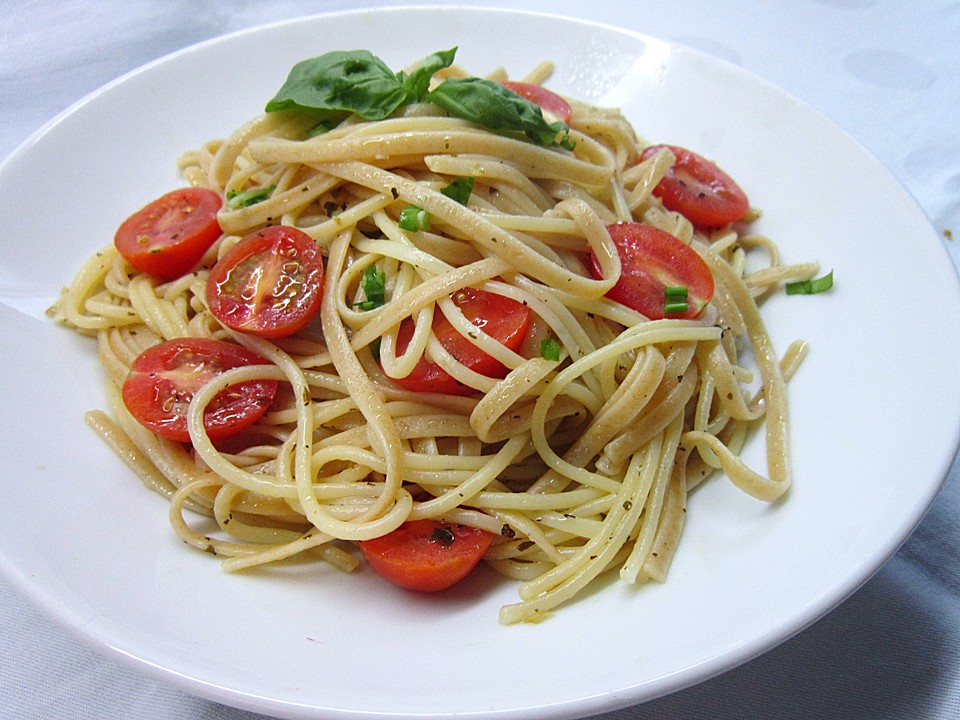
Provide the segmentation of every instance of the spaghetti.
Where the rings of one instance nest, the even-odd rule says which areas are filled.
[[[668,150],[640,158],[646,145],[619,112],[571,100],[566,148],[480,128],[428,102],[413,103],[378,121],[352,116],[314,137],[315,118],[296,109],[267,113],[182,158],[182,173],[191,186],[211,188],[222,197],[257,197],[255,204],[225,204],[218,217],[222,234],[192,271],[169,281],[135,270],[112,245],[91,258],[51,310],[57,320],[96,338],[107,381],[109,412],[91,411],[86,419],[149,487],[169,497],[171,525],[184,542],[222,558],[225,569],[239,570],[307,553],[348,571],[358,566],[355,543],[383,536],[409,520],[431,518],[482,529],[496,536],[484,560],[498,572],[520,581],[518,602],[501,608],[502,623],[539,620],[611,568],[626,582],[663,581],[678,545],[689,490],[719,470],[739,488],[766,502],[782,496],[790,484],[786,382],[805,353],[799,342],[778,358],[758,310],[758,300],[787,281],[812,278],[817,264],[782,265],[775,244],[746,230],[752,216],[708,231],[668,208],[653,192],[677,160]],[[326,279],[318,318],[294,335],[271,339],[232,330],[211,313],[207,282],[213,265],[250,232],[274,225],[296,227],[311,237],[324,254]],[[190,443],[167,440],[133,419],[120,394],[134,360],[146,349],[175,338],[214,338],[245,346],[265,362],[225,371],[194,393],[187,412]],[[714,297],[696,316],[652,318],[608,297],[624,266],[607,228],[623,221],[659,228],[692,249],[711,271]],[[203,415],[222,390],[249,380],[274,380],[280,389],[266,412],[250,427],[223,443],[210,440]],[[512,350],[478,328],[453,299],[463,291],[482,291],[527,307],[531,318],[521,344]],[[439,317],[504,371],[493,376],[464,366],[436,336]],[[425,357],[455,380],[462,393],[422,392],[402,384]],[[765,425],[767,469],[757,473],[737,457],[753,427]],[[444,193],[449,184],[465,177],[473,184],[466,204]],[[205,533],[193,528],[187,510],[214,518],[218,530]],[[401,216],[408,207],[416,207],[429,224],[406,230]],[[370,276],[382,279],[382,304],[370,302]],[[541,84],[551,69],[544,64],[523,81]],[[747,270],[750,254],[766,255],[768,267]],[[433,79],[463,75],[451,66]],[[557,351],[541,353],[543,340]]]

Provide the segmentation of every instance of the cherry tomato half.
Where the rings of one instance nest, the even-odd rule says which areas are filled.
[[[639,312],[651,319],[696,317],[713,296],[714,288],[713,276],[703,259],[690,247],[674,236],[657,228],[640,223],[616,223],[606,227],[620,255],[621,277],[606,296]],[[667,287],[685,287],[687,308],[684,312],[665,314]],[[593,255],[591,268],[595,279],[603,278],[598,259]]]
[[[146,350],[136,358],[122,387],[122,398],[127,409],[141,424],[163,437],[180,442],[189,441],[187,414],[190,401],[202,386],[226,370],[243,366],[267,364],[265,359],[241,346],[218,340],[202,338],[182,338],[163,342]],[[278,383],[272,380],[257,380],[237,384],[224,389],[207,405],[204,416],[204,426],[211,440],[227,437],[249,427],[264,413],[274,398]]]
[[[685,216],[695,225],[708,228],[719,227],[744,217],[750,209],[749,201],[745,193],[733,179],[712,162],[685,148],[669,145],[656,145],[646,148],[641,154],[641,160],[645,160],[663,148],[670,148],[677,161],[654,189],[653,194],[660,199],[668,210],[679,212]]]
[[[507,297],[471,288],[465,288],[454,293],[452,300],[472,323],[511,350],[517,351],[522,344],[529,326],[531,313],[528,307]],[[432,329],[438,341],[462,364],[475,372],[488,377],[501,378],[506,376],[508,369],[491,356],[479,349],[454,328],[438,308],[434,314]],[[420,392],[433,392],[454,395],[473,394],[475,390],[458,382],[437,364],[422,357],[410,374],[402,378],[391,378],[398,384],[407,389]],[[406,350],[414,331],[414,321],[408,318],[401,323],[397,340],[397,351],[400,355]]]
[[[475,568],[491,544],[494,535],[481,529],[429,519],[405,522],[397,529],[381,537],[360,542],[359,546],[364,557],[373,570],[388,581],[403,588],[424,592],[436,592],[450,587],[464,578]]]
[[[115,234],[114,243],[121,255],[136,269],[164,281],[176,279],[190,271],[222,233],[216,217],[223,201],[215,191],[203,188],[183,188],[168,193],[146,205],[123,222]]]
[[[572,115],[572,108],[564,98],[553,92],[537,84],[512,81],[506,81],[501,84],[518,95],[534,103],[558,120],[568,123]]]
[[[319,310],[324,280],[324,267],[320,249],[312,238],[297,228],[285,226],[270,226],[247,236],[221,257],[211,271],[207,286],[207,301],[213,315],[228,328],[268,338],[277,338],[291,335],[302,329]]]

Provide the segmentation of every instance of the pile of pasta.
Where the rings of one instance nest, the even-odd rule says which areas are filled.
[[[651,192],[672,164],[669,152],[638,161],[645,144],[619,111],[571,100],[570,151],[491,133],[421,103],[380,121],[350,120],[316,138],[303,114],[281,111],[256,117],[229,136],[183,155],[180,165],[186,182],[228,194],[270,187],[270,197],[249,207],[223,207],[218,218],[223,234],[192,273],[166,283],[134,270],[110,245],[90,259],[51,310],[57,320],[96,338],[106,378],[109,412],[91,410],[86,419],[149,487],[169,497],[171,526],[185,542],[220,558],[225,569],[235,571],[291,558],[318,558],[348,572],[361,563],[354,542],[381,536],[409,519],[434,518],[484,529],[497,536],[483,561],[518,584],[519,601],[501,608],[500,622],[538,621],[607,571],[627,582],[663,581],[679,544],[690,489],[716,472],[763,502],[780,498],[790,485],[786,383],[806,350],[799,341],[778,357],[761,318],[757,302],[786,281],[813,277],[817,264],[784,265],[770,239],[748,233],[749,220],[706,233],[663,205]],[[198,432],[188,444],[162,439],[133,420],[120,399],[120,388],[135,357],[163,339],[213,337],[242,344],[270,361],[245,373],[280,381],[280,391],[269,411],[237,441],[217,445]],[[294,336],[273,341],[230,331],[210,314],[204,294],[212,264],[246,234],[273,223],[294,226],[311,235],[325,255],[326,281],[319,321]],[[663,229],[693,247],[714,274],[714,298],[697,319],[650,319],[604,296],[617,277],[596,280],[584,263],[587,253],[615,257],[605,226],[618,221],[638,221]],[[535,318],[531,339],[516,353],[485,336],[459,314],[449,298],[462,288],[477,288],[525,303]],[[431,335],[431,319],[437,312],[510,370],[505,378],[487,378],[459,365]],[[456,396],[405,390],[386,376],[402,377],[425,353],[474,393]],[[361,275],[373,265],[385,276],[385,303],[374,310],[362,309]],[[762,425],[768,467],[752,470],[738,455],[752,432]],[[431,214],[431,229],[403,230],[398,214],[412,204]],[[439,191],[458,176],[475,179],[468,205],[457,203]],[[397,354],[397,327],[410,316],[418,328],[405,354]],[[213,382],[194,396],[190,414],[197,418],[221,387]],[[533,340],[556,337],[560,359],[543,358]],[[541,83],[550,71],[545,64],[523,80]]]

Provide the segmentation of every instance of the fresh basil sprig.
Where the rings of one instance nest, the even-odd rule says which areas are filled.
[[[547,123],[538,106],[496,82],[479,78],[453,78],[445,80],[431,91],[430,82],[435,73],[452,65],[457,47],[429,55],[411,71],[395,73],[379,58],[366,50],[336,51],[296,63],[277,95],[266,104],[266,111],[307,110],[316,114],[318,124],[328,127],[353,114],[367,120],[382,120],[407,104],[429,101],[457,117],[467,120],[496,133],[523,137],[543,146],[560,146],[571,151],[575,145],[568,135],[569,127],[563,122]]]
[[[355,114],[367,120],[379,120],[387,117],[403,105],[422,101],[427,93],[431,77],[439,70],[452,64],[456,48],[428,56],[410,73],[394,73],[382,60],[366,50],[348,51],[335,51],[297,63],[276,95],[266,105],[266,112],[296,109],[316,111],[320,122],[335,122],[351,114]]]

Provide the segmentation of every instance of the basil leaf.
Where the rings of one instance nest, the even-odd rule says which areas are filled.
[[[335,51],[297,63],[291,70],[286,81],[273,99],[267,103],[266,112],[296,109],[307,109],[317,111],[321,121],[336,122],[353,113],[367,120],[379,120],[389,116],[407,100],[407,93],[402,82],[382,60],[365,50],[353,51]]]
[[[570,128],[563,122],[547,123],[538,106],[497,83],[483,78],[470,77],[447,79],[428,94],[427,99],[456,117],[467,120],[494,132],[505,134],[520,134],[532,141],[543,146],[559,145],[572,150],[572,146],[566,134]]]
[[[407,97],[407,102],[411,103],[422,102],[427,96],[431,79],[435,73],[452,65],[457,49],[456,47],[444,51],[439,51],[422,60],[408,75],[402,71],[396,75],[404,86]]]
[[[320,122],[335,124],[352,113],[368,120],[379,120],[387,117],[403,105],[425,100],[432,76],[438,71],[452,65],[457,47],[437,52],[424,59],[409,73],[395,73],[379,58],[366,50],[336,51],[296,63],[276,96],[267,103],[266,112],[296,109],[318,112]]]

